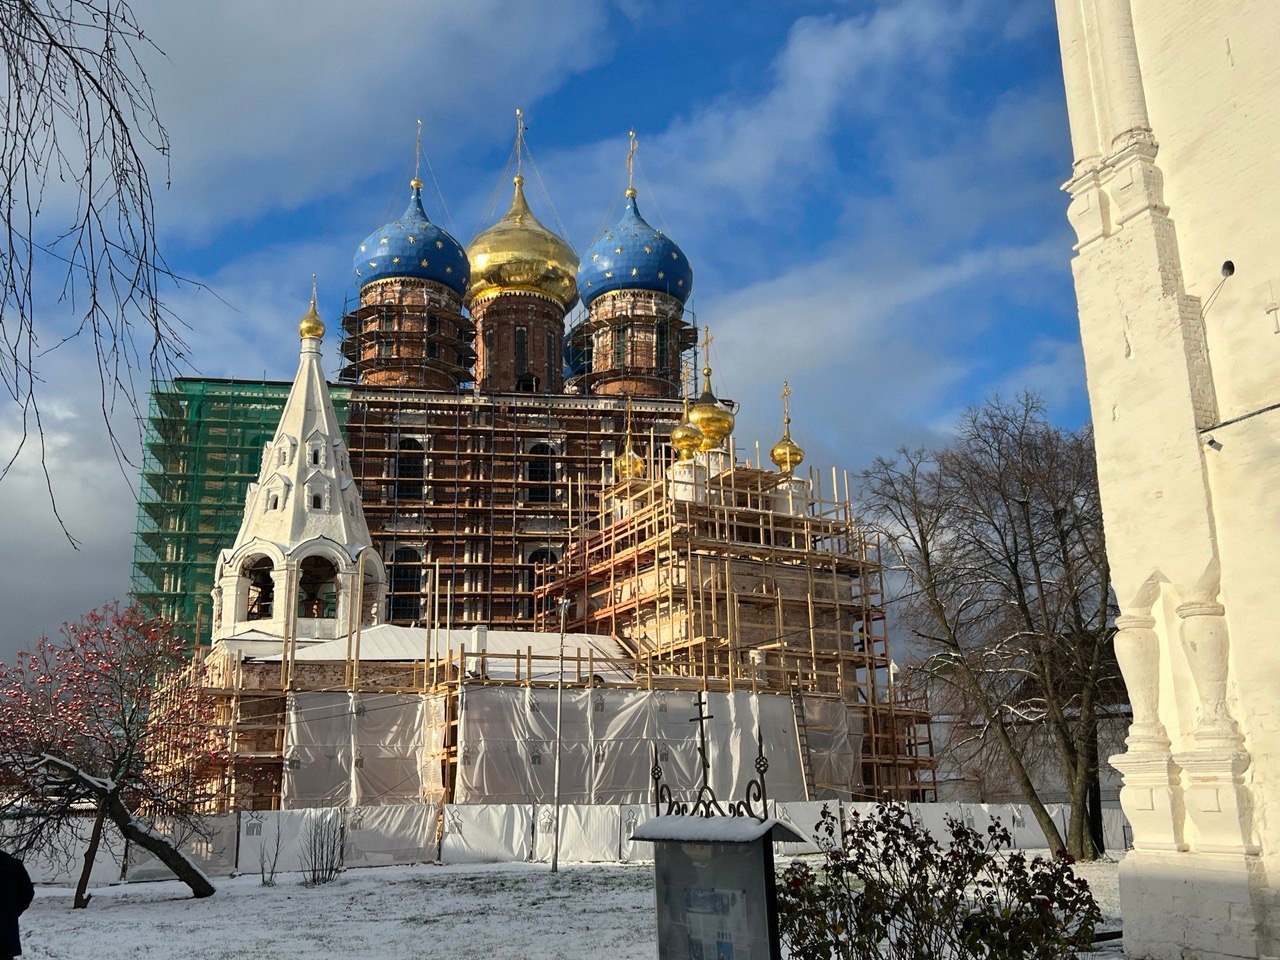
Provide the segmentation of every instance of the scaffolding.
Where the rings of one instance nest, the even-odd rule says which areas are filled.
[[[858,526],[846,497],[824,496],[820,474],[811,472],[808,480],[739,464],[731,454],[711,454],[707,463],[680,462],[656,479],[625,481],[611,488],[574,531],[562,560],[544,568],[538,589],[540,628],[549,629],[560,601],[568,600],[567,628],[574,633],[610,634],[620,639],[650,682],[691,681],[705,690],[789,692],[795,699],[801,740],[815,732],[805,717],[804,703],[815,698],[836,699],[861,721],[864,797],[930,800],[935,794],[929,715],[924,697],[896,681],[885,623],[878,540]],[[832,785],[812,782],[818,794]]]
[[[258,477],[264,445],[273,437],[291,384],[279,382],[180,378],[153,386],[145,427],[131,587],[131,595],[150,610],[187,630],[195,641],[198,624],[209,625],[214,572],[218,551],[233,544],[242,519],[247,486]],[[335,407],[342,418],[350,390],[334,387],[331,392]]]
[[[447,626],[528,629],[534,624],[533,590],[536,565],[560,557],[570,524],[569,486],[591,499],[610,481],[614,455],[620,452],[625,430],[624,398],[528,394],[456,393],[371,386],[329,386],[345,435],[373,542],[388,566],[389,600],[381,618],[404,626],[423,622],[428,573],[441,563],[442,616]],[[210,622],[212,578],[218,552],[234,542],[241,522],[247,486],[258,478],[263,446],[273,437],[290,383],[180,379],[154,387],[147,420],[131,593],[148,608],[191,629]],[[682,410],[676,401],[654,399],[633,402],[634,433],[641,449],[657,455]]]

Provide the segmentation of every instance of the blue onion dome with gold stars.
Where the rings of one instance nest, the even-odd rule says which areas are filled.
[[[411,182],[411,197],[407,208],[400,218],[379,228],[368,236],[360,245],[355,255],[353,265],[356,284],[361,287],[373,282],[386,279],[414,278],[433,281],[451,289],[461,296],[465,293],[470,277],[469,261],[463,248],[451,235],[428,219],[421,200],[422,182],[415,177]]]
[[[635,188],[628,188],[623,215],[616,225],[607,231],[585,252],[578,273],[578,289],[586,307],[604,293],[619,290],[650,290],[669,294],[683,303],[691,292],[693,279],[691,267],[684,253],[675,242],[647,222],[639,212]]]

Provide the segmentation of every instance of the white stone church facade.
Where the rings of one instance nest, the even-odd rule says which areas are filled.
[[[1133,957],[1253,957],[1280,953],[1280,579],[1276,567],[1280,533],[1280,56],[1280,2],[1261,0],[1056,0],[1073,151],[1068,217],[1078,236],[1073,266],[1097,447],[1108,546],[1121,613],[1116,647],[1134,709],[1126,751],[1111,760],[1124,776],[1122,803],[1133,826],[1135,847],[1120,868],[1126,952]]]

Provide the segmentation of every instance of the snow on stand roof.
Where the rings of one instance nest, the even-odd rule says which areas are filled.
[[[751,843],[766,836],[775,841],[805,841],[805,837],[787,824],[772,818],[761,821],[751,817],[705,817],[685,815],[665,815],[648,820],[636,828],[631,839],[642,841],[671,841],[697,843]]]
[[[359,659],[365,662],[423,662],[434,647],[436,657],[442,660],[466,650],[470,670],[476,655],[482,654],[494,657],[485,661],[485,674],[494,679],[514,679],[515,658],[524,656],[530,649],[536,659],[532,679],[555,679],[556,666],[546,658],[558,656],[561,634],[554,632],[439,628],[433,640],[429,628],[378,624],[361,629]],[[605,681],[624,682],[633,678],[620,664],[630,661],[627,653],[615,639],[606,635],[565,634],[565,657],[572,657],[577,650],[594,652],[595,672]],[[300,637],[295,659],[299,662],[344,662],[348,656],[349,639],[343,638],[306,645]],[[281,652],[277,648],[268,653],[244,652],[253,659],[262,662],[280,662]],[[266,639],[255,634],[240,634],[229,641]]]

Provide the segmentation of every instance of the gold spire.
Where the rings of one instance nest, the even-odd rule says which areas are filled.
[[[422,122],[418,118],[417,123],[417,135],[415,145],[415,167],[414,176],[411,182],[411,188],[415,190],[421,190],[423,186],[420,176]]]
[[[625,194],[627,198],[632,199],[637,196],[637,192],[634,187],[634,163],[637,147],[637,140],[635,132],[633,128],[629,133],[630,145],[627,160],[628,186]]]
[[[689,414],[689,421],[702,432],[703,438],[700,449],[706,451],[720,449],[732,431],[735,423],[735,418],[732,412],[725,408],[713,394],[711,386],[710,346],[713,341],[709,326],[705,328],[704,351],[703,390]]]
[[[770,458],[780,471],[786,473],[791,473],[804,460],[804,450],[792,440],[790,432],[791,418],[789,414],[789,399],[792,394],[788,381],[784,381],[781,397],[783,401],[784,411],[784,425],[783,436],[772,448],[770,452]]]
[[[325,332],[325,326],[317,311],[316,276],[313,272],[312,283],[312,291],[309,311],[301,320],[299,326],[299,333],[301,338],[322,338]]]
[[[524,178],[521,172],[521,156],[524,151],[522,111],[517,110],[516,158],[517,162],[512,203],[506,215],[474,238],[466,251],[472,269],[466,298],[468,307],[504,293],[529,293],[552,300],[567,310],[577,299],[576,273],[578,266],[577,255],[566,241],[540,223],[530,209],[523,190]]]
[[[614,461],[614,476],[616,481],[643,478],[646,472],[646,465],[643,459],[633,451],[631,398],[628,394],[626,401],[626,427],[623,453],[617,456]]]

